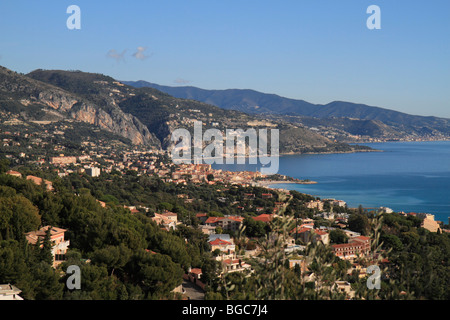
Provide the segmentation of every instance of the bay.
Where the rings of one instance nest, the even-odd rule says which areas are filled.
[[[450,216],[450,141],[433,141],[431,142],[395,142],[373,143],[363,144],[383,152],[371,152],[340,154],[324,154],[290,155],[280,156],[278,173],[300,179],[308,179],[318,182],[311,185],[289,184],[277,184],[270,187],[295,190],[322,198],[333,198],[346,201],[349,207],[357,207],[361,205],[367,208],[389,207],[395,211],[414,212],[424,212],[434,214],[436,219],[447,223]],[[213,168],[232,171],[243,170],[257,170],[255,165],[213,165]]]

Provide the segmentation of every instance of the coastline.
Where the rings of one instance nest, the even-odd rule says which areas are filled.
[[[255,184],[260,187],[270,188],[270,185],[281,184],[297,184],[304,185],[317,184],[317,182],[315,181],[304,181],[298,180],[300,181],[295,181],[287,180],[289,181],[275,180],[268,180],[266,181],[256,181]]]
[[[319,152],[287,152],[278,154],[281,156],[290,155],[311,155],[330,154],[350,154],[355,153],[374,152],[384,152],[383,150],[371,149],[369,150],[364,150],[344,151],[339,151]]]

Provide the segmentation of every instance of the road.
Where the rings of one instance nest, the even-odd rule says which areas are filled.
[[[182,284],[183,289],[186,291],[186,295],[188,296],[190,300],[204,300],[204,291],[195,285],[191,282],[184,280]]]

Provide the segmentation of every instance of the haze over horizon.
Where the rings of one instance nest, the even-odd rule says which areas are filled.
[[[18,0],[0,2],[0,64],[17,72],[28,73],[36,69],[78,70],[105,74],[119,80],[137,81],[141,80],[168,86],[192,86],[204,89],[249,89],[317,104],[325,104],[335,101],[346,101],[395,110],[409,114],[450,118],[450,42],[445,40],[450,38],[449,1],[435,0],[432,5],[422,0],[410,1],[363,0],[358,2],[325,0],[321,1],[229,1],[213,2],[204,0],[152,2],[136,0],[131,3],[115,0],[104,3],[81,0],[71,1],[63,0],[56,3]],[[369,30],[366,26],[367,8],[374,4],[381,8],[381,30]],[[69,30],[66,25],[68,7],[74,4],[81,8],[81,30]]]

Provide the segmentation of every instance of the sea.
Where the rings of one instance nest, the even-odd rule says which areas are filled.
[[[345,201],[349,207],[357,207],[361,205],[365,208],[374,208],[387,207],[397,212],[420,212],[434,214],[435,219],[449,224],[450,212],[450,141],[431,141],[429,142],[397,142],[367,143],[363,144],[380,151],[336,154],[317,154],[289,155],[281,156],[279,160],[279,174],[301,179],[307,179],[317,182],[317,184],[274,184],[269,187],[294,190],[322,198],[332,198]],[[231,171],[252,170],[258,170],[257,166],[248,164],[218,165],[214,163],[213,168]]]

